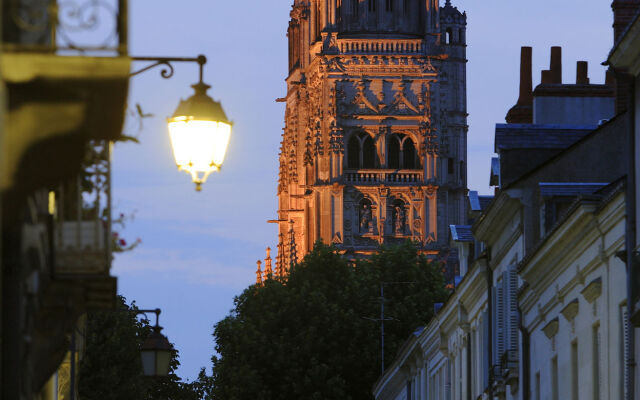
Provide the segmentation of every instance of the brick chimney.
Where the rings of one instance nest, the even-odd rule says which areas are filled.
[[[617,43],[629,24],[631,23],[638,12],[640,8],[640,0],[614,0],[611,6],[614,14],[614,21],[613,25],[614,31],[614,45]]]
[[[550,65],[550,69],[541,71],[541,84],[562,84],[562,48],[558,46],[552,46],[551,49]]]
[[[614,31],[614,46],[618,43],[628,26],[634,19],[640,9],[640,0],[614,0],[611,6],[614,14],[614,21],[613,25]],[[620,113],[626,111],[630,100],[629,97],[630,86],[633,81],[629,76],[620,73],[615,76],[616,102],[616,113]]]
[[[577,64],[576,80],[576,84],[589,84],[590,82],[589,78],[588,77],[588,62],[586,61],[578,61]]]
[[[510,109],[505,118],[507,123],[533,123],[533,105],[532,82],[532,47],[521,47],[521,53],[520,77],[519,96],[517,104]]]
[[[555,84],[562,84],[562,48],[558,46],[551,47],[551,52],[550,67],[552,83]]]

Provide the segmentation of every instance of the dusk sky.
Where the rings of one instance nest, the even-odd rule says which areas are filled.
[[[115,214],[135,215],[121,235],[131,242],[140,237],[142,244],[131,252],[117,255],[112,273],[119,278],[119,292],[143,308],[162,308],[161,326],[180,352],[180,376],[192,381],[202,366],[210,373],[214,344],[211,334],[215,323],[226,316],[233,305],[233,297],[255,281],[256,260],[264,258],[266,246],[276,247],[277,226],[265,222],[276,217],[278,154],[284,118],[284,105],[274,100],[285,95],[287,67],[287,27],[292,0],[244,1],[198,0],[138,0],[130,2],[131,56],[170,56],[193,57],[201,53],[209,58],[203,79],[213,87],[208,94],[222,102],[227,115],[235,124],[223,171],[212,175],[199,194],[187,174],[177,171],[171,152],[166,123],[181,98],[191,96],[191,84],[198,80],[196,64],[175,64],[175,76],[170,80],[161,79],[158,68],[131,79],[130,105],[140,104],[144,111],[155,116],[144,120],[140,131],[134,120],[126,126],[127,134],[139,137],[141,144],[117,144],[113,160],[113,198]],[[467,63],[469,128],[468,141],[469,189],[490,194],[488,183],[495,123],[501,123],[518,96],[520,45],[533,46],[534,87],[540,82],[540,70],[549,68],[550,46],[563,46],[563,82],[575,83],[576,61],[588,60],[591,83],[604,83],[604,69],[601,65],[612,46],[612,14],[609,0],[519,0],[452,0],[453,5],[467,12]]]

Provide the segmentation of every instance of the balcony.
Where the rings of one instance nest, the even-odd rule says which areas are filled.
[[[72,278],[98,276],[108,276],[111,263],[111,228],[110,211],[111,207],[110,188],[110,144],[104,140],[89,143],[81,174],[59,186],[56,190],[50,193],[50,207],[54,207],[54,235],[55,259],[54,276]]]
[[[8,111],[5,116],[5,145],[13,150],[0,155],[5,161],[5,167],[0,175],[0,190],[17,189],[24,191],[31,191],[44,186],[51,186],[78,173],[83,156],[84,145],[91,140],[117,140],[121,135],[128,90],[131,61],[127,54],[127,0],[89,0],[67,1],[45,0],[7,0],[2,3],[2,51],[0,57],[0,68],[8,97]]]
[[[69,55],[76,54],[102,56],[127,55],[127,0],[86,0],[68,1],[46,0],[6,0],[3,5],[3,51],[38,52],[53,53],[59,55]]]
[[[407,186],[423,184],[423,170],[398,170],[368,169],[366,170],[346,170],[343,175],[343,180],[345,184],[358,186],[377,185],[383,184],[393,186]]]

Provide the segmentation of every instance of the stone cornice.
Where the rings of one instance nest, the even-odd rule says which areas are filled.
[[[581,292],[583,296],[589,303],[593,303],[602,293],[602,278],[598,277],[589,283]]]
[[[558,332],[559,328],[559,321],[558,317],[557,317],[553,319],[548,323],[542,329],[546,336],[550,339],[554,337]]]
[[[561,311],[562,315],[569,321],[573,321],[579,310],[579,301],[578,299],[574,299],[565,306]]]
[[[502,232],[503,228],[513,217],[520,207],[520,202],[516,199],[510,197],[506,191],[502,191],[494,200],[489,207],[474,224],[472,228],[475,237],[479,240],[489,243],[493,243]]]

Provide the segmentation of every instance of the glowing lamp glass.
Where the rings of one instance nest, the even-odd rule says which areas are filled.
[[[193,86],[196,92],[194,96],[180,103],[172,118],[168,119],[168,125],[171,143],[176,163],[179,169],[190,174],[198,192],[211,173],[219,171],[224,160],[231,134],[231,124],[224,113],[220,104],[205,94],[209,86],[201,82]]]
[[[204,183],[209,174],[219,170],[224,160],[231,133],[231,124],[222,122],[199,120],[194,120],[187,117],[174,117],[169,122],[169,133],[175,159],[178,168],[191,174],[194,182]]]

